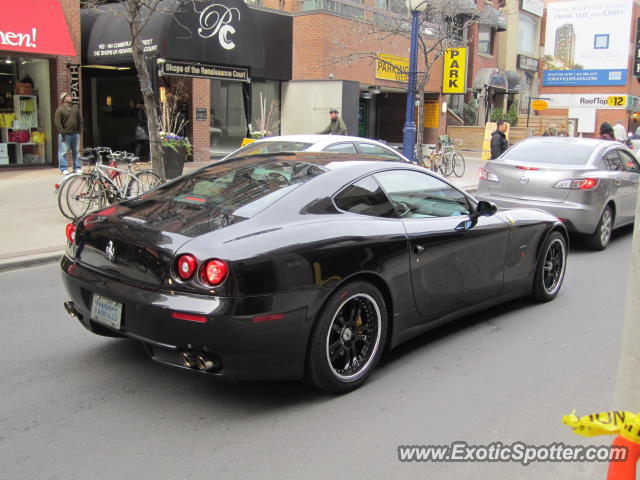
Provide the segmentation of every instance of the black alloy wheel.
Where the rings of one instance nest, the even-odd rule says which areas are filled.
[[[357,281],[339,288],[330,298],[320,314],[311,337],[307,368],[307,377],[313,385],[323,390],[334,393],[345,393],[358,387],[363,383],[379,361],[384,347],[387,327],[387,312],[383,297],[377,288],[367,282]]]
[[[540,256],[537,264],[532,293],[533,297],[540,301],[546,302],[554,299],[559,291],[565,275],[567,254],[567,244],[565,239],[560,232],[554,231],[546,239],[540,252]]]

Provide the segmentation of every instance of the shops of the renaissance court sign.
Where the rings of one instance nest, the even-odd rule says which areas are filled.
[[[163,59],[158,62],[161,75],[174,76],[193,77],[214,80],[225,80],[249,82],[249,69],[243,68],[209,65],[203,64],[165,60]]]

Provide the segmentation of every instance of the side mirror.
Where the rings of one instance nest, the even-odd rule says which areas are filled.
[[[494,215],[497,211],[497,206],[491,202],[485,201],[479,201],[476,208],[476,216],[490,216]]]

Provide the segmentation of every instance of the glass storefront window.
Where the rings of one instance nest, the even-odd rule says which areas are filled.
[[[210,153],[212,158],[222,157],[240,146],[247,133],[248,127],[246,119],[247,115],[245,100],[247,86],[241,82],[218,80],[211,80],[210,121],[210,134],[211,142]]]
[[[270,80],[252,80],[251,86],[252,108],[251,123],[252,131],[256,132],[260,132],[264,135],[278,135],[280,131],[280,99],[279,82]]]
[[[0,65],[0,165],[16,165],[49,164],[53,163],[52,148],[52,134],[53,136],[50,85],[49,60],[30,57],[6,57]]]

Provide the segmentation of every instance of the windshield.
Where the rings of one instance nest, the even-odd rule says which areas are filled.
[[[148,193],[139,198],[128,203],[134,209],[126,216],[143,220],[146,226],[190,236],[197,236],[252,217],[307,181],[326,171],[317,165],[279,158],[252,158],[236,161],[224,161],[199,170]]]
[[[310,147],[313,143],[289,141],[268,141],[256,141],[249,144],[235,152],[229,155],[226,159],[235,158],[245,156],[263,154],[269,154],[285,152],[294,152],[303,151]]]
[[[556,165],[585,165],[588,161],[595,147],[594,145],[579,144],[573,143],[548,141],[544,140],[540,141],[524,141],[515,145],[499,159],[502,160],[510,160],[514,161]]]

